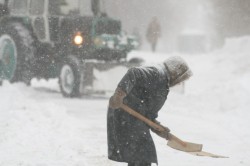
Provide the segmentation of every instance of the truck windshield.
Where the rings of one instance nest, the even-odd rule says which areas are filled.
[[[51,15],[64,15],[77,14],[79,13],[78,2],[81,2],[78,0],[50,0],[49,3],[49,11]]]
[[[111,20],[105,19],[101,20],[99,20],[96,25],[96,33],[97,35],[106,34],[119,34],[121,31],[121,25],[120,21]]]
[[[78,0],[49,0],[49,11],[50,15],[82,15],[86,15],[90,13],[90,0],[86,1]]]

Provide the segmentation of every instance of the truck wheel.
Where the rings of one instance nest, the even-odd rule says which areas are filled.
[[[72,56],[68,56],[64,61],[61,68],[59,79],[60,89],[64,97],[79,97],[80,95],[80,84],[81,80],[80,67],[80,62],[77,57]]]
[[[18,23],[9,23],[3,27],[3,29],[0,33],[0,59],[2,62],[2,69],[3,77],[11,82],[15,82],[20,81],[24,82],[27,84],[29,84],[32,77],[33,77],[32,66],[34,63],[35,58],[34,57],[34,41],[30,33],[27,28],[25,28],[22,24]]]
[[[17,62],[17,56],[16,45],[12,38],[8,35],[4,35],[0,37],[0,60],[1,70],[0,72],[2,77],[4,77],[5,78],[3,79],[14,80],[14,76],[16,72]]]

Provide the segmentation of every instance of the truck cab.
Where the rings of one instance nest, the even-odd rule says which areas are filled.
[[[65,73],[69,72],[73,72],[74,78],[70,86],[77,88],[66,94],[66,96],[74,96],[79,93],[80,82],[78,79],[86,80],[79,71],[83,72],[82,68],[86,71],[87,61],[94,61],[97,63],[118,63],[126,61],[126,57],[128,52],[134,49],[138,46],[137,40],[133,37],[122,34],[122,25],[120,20],[113,19],[101,10],[101,1],[97,0],[5,0],[4,3],[8,10],[7,14],[4,14],[0,19],[0,46],[4,51],[0,51],[0,74],[2,79],[7,79],[12,82],[21,81],[29,83],[32,78],[44,78],[46,79],[59,77],[62,83],[62,77],[67,77]],[[70,66],[71,70],[62,74],[64,64]],[[62,92],[64,87],[61,87]],[[12,59],[11,63],[8,61]]]

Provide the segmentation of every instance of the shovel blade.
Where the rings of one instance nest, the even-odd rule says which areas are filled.
[[[183,141],[176,137],[171,137],[174,139],[170,139],[167,144],[170,147],[174,149],[188,153],[192,155],[199,156],[203,156],[215,158],[229,158],[229,157],[218,155],[202,151],[203,145],[201,144],[192,143]]]
[[[180,143],[181,142],[174,140],[176,139],[172,139],[168,141],[167,145],[172,148],[178,150],[186,152],[198,152],[202,151],[203,144],[202,146],[202,144],[198,144],[189,142],[182,141],[186,144]]]
[[[203,156],[215,158],[229,158],[229,157],[218,155],[206,152],[202,151],[198,152],[190,152],[188,153],[194,155],[199,156]]]

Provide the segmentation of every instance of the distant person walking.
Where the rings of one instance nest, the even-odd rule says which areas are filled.
[[[161,35],[161,28],[158,20],[157,17],[153,17],[150,23],[149,24],[146,35],[146,37],[148,41],[151,45],[151,48],[154,53],[156,51],[156,47],[157,45],[158,39]]]

